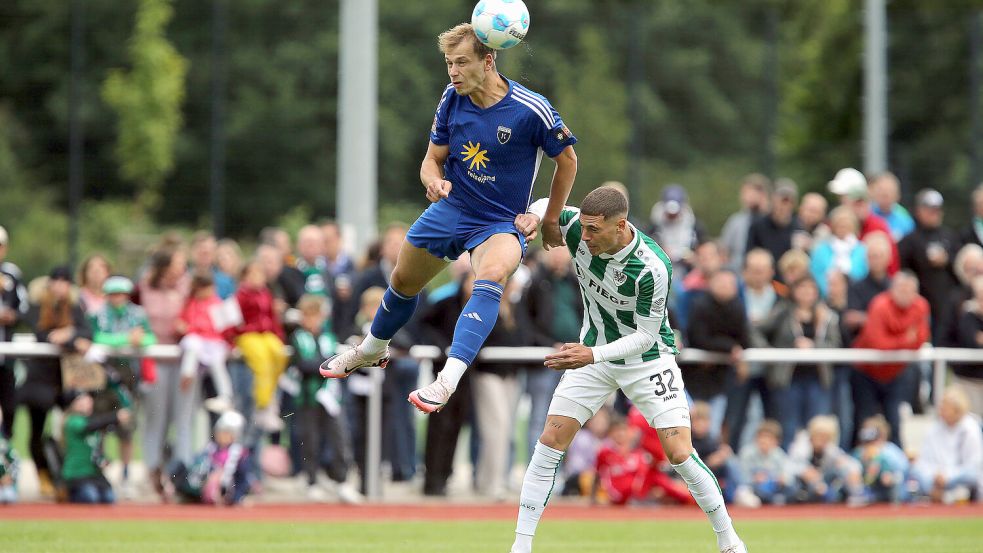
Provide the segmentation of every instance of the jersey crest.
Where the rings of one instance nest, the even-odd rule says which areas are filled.
[[[512,129],[504,126],[499,125],[497,131],[497,136],[499,143],[504,145],[508,142],[511,137]]]
[[[623,271],[616,269],[613,272],[613,278],[615,283],[619,286],[623,285],[627,281],[627,277]]]

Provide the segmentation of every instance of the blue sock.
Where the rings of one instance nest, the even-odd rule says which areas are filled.
[[[412,316],[418,302],[419,296],[406,297],[396,292],[390,287],[388,287],[383,298],[382,303],[376,313],[371,326],[371,335],[382,340],[390,340],[398,330],[404,326]]]
[[[470,365],[474,360],[479,350],[496,324],[504,287],[496,282],[485,280],[475,280],[473,287],[473,292],[456,324],[449,356],[459,359]]]

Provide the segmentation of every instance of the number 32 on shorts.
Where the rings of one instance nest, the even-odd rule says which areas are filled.
[[[655,395],[660,397],[669,392],[676,392],[680,390],[674,385],[675,378],[672,369],[666,369],[649,377],[649,381],[655,381]]]

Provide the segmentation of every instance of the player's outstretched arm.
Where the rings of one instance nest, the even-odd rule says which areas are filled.
[[[548,206],[542,218],[543,246],[547,250],[551,247],[561,246],[565,245],[564,239],[559,226],[559,218],[571,191],[577,171],[578,162],[576,154],[572,146],[566,146],[558,155],[553,158],[557,165],[552,179]]]
[[[452,188],[452,184],[445,179],[443,170],[444,164],[449,154],[449,147],[446,145],[438,145],[430,142],[424,159],[421,166],[420,175],[420,179],[426,190],[426,197],[432,202],[436,202],[448,196]]]

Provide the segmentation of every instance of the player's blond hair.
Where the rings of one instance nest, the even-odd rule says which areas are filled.
[[[473,49],[479,60],[484,60],[486,56],[490,54],[495,58],[495,51],[487,46],[480,42],[470,23],[461,23],[452,28],[441,33],[437,38],[438,46],[440,51],[445,54],[466,40],[471,42]]]

